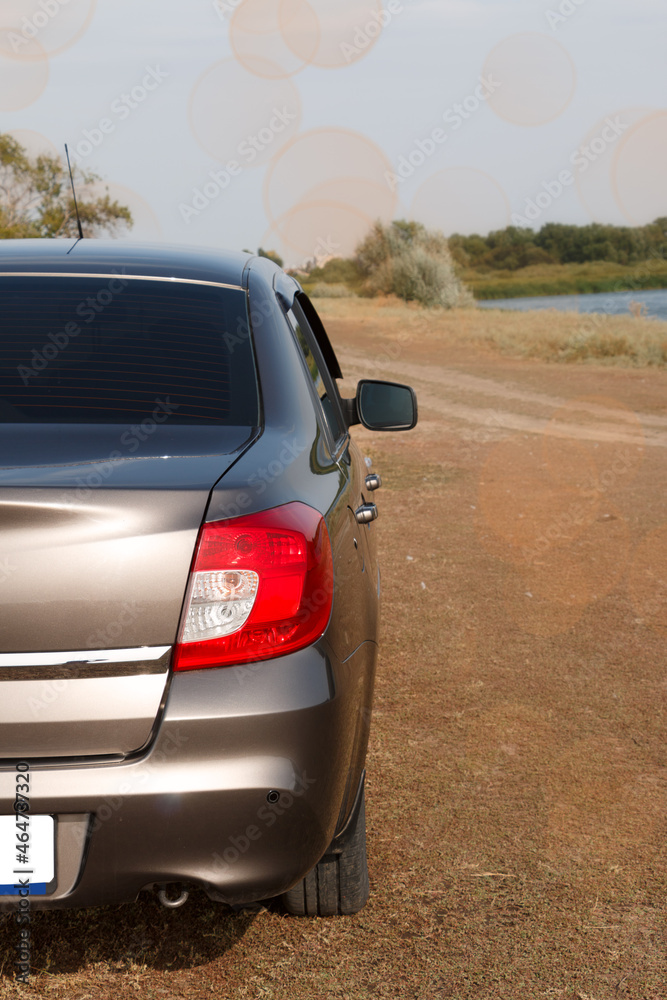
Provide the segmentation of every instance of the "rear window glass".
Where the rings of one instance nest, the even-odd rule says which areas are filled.
[[[169,413],[169,423],[255,426],[259,424],[257,379],[248,328],[246,293],[242,290],[184,282],[126,278],[121,274],[90,277],[1,277],[0,282],[0,423],[17,422],[76,423],[124,423],[143,420],[160,406]]]

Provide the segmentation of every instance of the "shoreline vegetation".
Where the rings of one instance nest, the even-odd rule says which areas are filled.
[[[515,298],[656,290],[667,288],[667,260],[653,259],[636,265],[621,265],[610,262],[592,262],[583,264],[535,265],[514,271],[502,270],[492,272],[467,269],[460,271],[460,277],[472,293],[476,301],[502,300]],[[321,279],[315,280],[300,279],[306,293],[317,297],[343,298],[361,294],[353,282],[329,282]]]
[[[462,271],[461,276],[464,282],[471,290],[476,300],[486,300],[544,296],[553,296],[667,289],[667,260],[654,259],[632,265],[622,265],[612,262],[600,261],[578,264],[535,265],[512,271],[502,270],[492,272],[467,269]]]
[[[547,223],[538,231],[511,226],[482,236],[455,234],[448,238],[415,222],[396,221],[387,226],[378,223],[350,259],[334,258],[297,274],[307,292],[316,296],[370,296],[393,292],[407,301],[414,299],[425,305],[460,305],[462,296],[471,292],[475,300],[641,291],[667,288],[667,216],[643,227],[624,227],[596,224],[581,226]],[[437,268],[447,273],[447,280],[438,272],[444,296],[443,302],[430,302],[422,286],[435,287]],[[459,281],[464,287],[458,298],[447,293],[445,286]]]
[[[318,298],[317,307],[325,322],[340,322],[360,327],[368,334],[397,344],[398,350],[413,338],[421,343],[432,341],[455,348],[459,345],[476,348],[481,352],[519,359],[528,359],[559,363],[589,363],[631,368],[667,368],[667,322],[638,316],[597,313],[584,314],[557,310],[527,312],[487,309],[427,309],[414,303],[406,303],[394,296],[372,298]]]

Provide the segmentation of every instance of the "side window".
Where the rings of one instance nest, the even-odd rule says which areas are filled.
[[[320,401],[324,418],[333,440],[336,445],[346,436],[347,430],[340,409],[335,385],[322,359],[312,336],[308,336],[309,331],[307,321],[298,303],[295,302],[287,315],[306,363],[316,393]]]

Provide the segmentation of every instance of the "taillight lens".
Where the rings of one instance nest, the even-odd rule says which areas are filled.
[[[205,524],[201,529],[189,582],[179,634],[174,653],[174,670],[184,670],[236,664],[278,656],[307,646],[322,635],[329,620],[333,594],[333,566],[330,540],[324,519],[319,512],[302,503],[294,502],[261,513]]]

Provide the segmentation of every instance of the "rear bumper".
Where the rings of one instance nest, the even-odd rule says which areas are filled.
[[[150,884],[178,881],[200,885],[214,898],[235,904],[274,896],[290,887],[318,862],[345,819],[363,768],[377,646],[367,641],[342,664],[316,646],[275,660],[243,667],[201,670],[174,675],[161,725],[149,749],[139,757],[118,762],[62,763],[30,767],[30,813],[56,815],[56,890],[51,896],[31,897],[33,908],[81,907],[129,901]],[[12,814],[16,773],[11,765],[0,771],[0,814]],[[1,909],[16,906],[16,897],[1,896]]]

